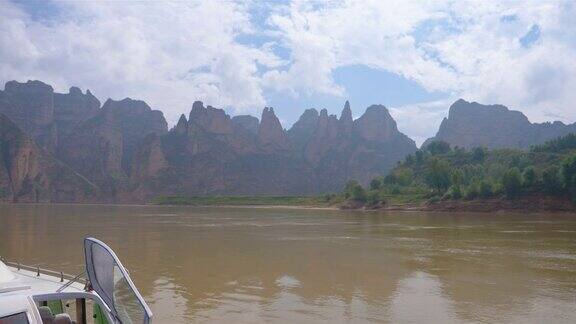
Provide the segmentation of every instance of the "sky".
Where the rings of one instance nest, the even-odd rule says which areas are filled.
[[[162,110],[172,126],[181,114],[189,112],[193,101],[202,100],[205,104],[225,109],[230,115],[247,114],[259,115],[265,106],[273,106],[284,127],[289,128],[306,108],[327,109],[330,113],[339,115],[345,101],[349,99],[354,117],[359,117],[370,104],[382,104],[389,108],[400,130],[419,143],[434,135],[453,101],[459,98],[486,104],[502,104],[525,113],[532,122],[559,120],[570,124],[576,120],[576,1],[442,1],[409,0],[301,1],[230,1],[92,1],[0,0],[0,81],[37,79],[52,85],[57,92],[66,92],[71,85],[89,90],[102,101],[129,97],[146,101],[152,108]]]

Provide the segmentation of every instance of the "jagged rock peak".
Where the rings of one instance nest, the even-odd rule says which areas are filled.
[[[185,115],[183,114],[182,113],[175,127],[174,128],[175,131],[178,132],[184,133],[186,131],[188,122]]]
[[[340,121],[343,122],[348,123],[352,123],[353,120],[350,106],[349,101],[346,101],[343,109],[340,116]]]
[[[68,89],[69,90],[68,94],[55,93],[55,99],[61,99],[66,97],[73,98],[68,100],[73,100],[74,105],[80,105],[85,104],[81,101],[86,99],[85,103],[93,108],[93,107],[100,108],[100,102],[88,89],[85,94],[84,94],[79,87],[73,86]]]
[[[306,109],[303,113],[299,118],[297,122],[295,122],[289,131],[289,133],[298,133],[302,132],[311,133],[310,129],[315,127],[319,118],[319,114],[317,110],[313,108],[309,108],[311,109]]]
[[[310,109],[306,109],[300,117],[299,119],[313,119],[319,116],[319,112],[314,108],[308,108]]]
[[[83,94],[80,88],[76,87],[77,86],[73,86],[69,88],[69,93],[70,95],[79,96],[83,95]]]
[[[148,104],[140,100],[134,100],[129,97],[119,101],[108,99],[102,107],[102,113],[107,120],[113,123],[120,123],[126,132],[130,132],[136,138],[152,133],[162,134],[167,132],[167,123],[162,112],[158,110],[152,110]]]
[[[327,131],[327,129],[326,128],[330,126],[332,129],[332,126],[338,127],[337,124],[338,124],[338,120],[337,116],[333,114],[329,115],[327,109],[321,109],[319,117],[316,129],[317,128],[316,132],[322,133]],[[333,129],[335,130],[330,130],[331,132],[333,131],[337,131],[337,129]]]
[[[136,113],[136,112],[141,113],[152,111],[151,107],[145,102],[141,100],[135,100],[128,97],[118,101],[109,98],[104,104],[102,108],[104,111],[113,110],[119,110]]]
[[[35,80],[29,80],[25,83],[21,83],[17,81],[9,81],[5,83],[5,91],[8,92],[54,92],[53,87],[41,81]]]
[[[271,107],[265,107],[263,111],[262,110],[260,129],[262,129],[262,127],[271,127],[283,129],[277,117],[274,112],[274,109]]]
[[[361,117],[354,121],[354,132],[366,140],[385,141],[389,139],[397,133],[398,131],[396,123],[385,106],[381,105],[372,105],[367,108],[365,112]]]
[[[192,119],[192,117],[195,113],[196,114],[205,110],[205,108],[202,101],[195,101],[192,106],[189,119]]]
[[[181,115],[177,123],[177,125],[185,125],[187,124],[187,120],[185,114],[181,114]]]
[[[265,107],[262,114],[263,114],[263,116],[266,114],[270,114],[274,115],[274,111],[273,107]]]
[[[252,134],[257,134],[258,132],[259,122],[258,118],[250,115],[237,115],[232,118],[232,123],[248,131]]]
[[[340,136],[344,137],[348,137],[352,134],[353,128],[353,119],[349,101],[346,101],[343,109],[340,116],[339,120]]]
[[[287,140],[286,135],[279,120],[276,116],[272,107],[265,107],[262,113],[261,121],[260,126],[258,130],[258,138],[260,143],[264,145],[272,144],[278,147],[285,148],[287,145]]]
[[[260,125],[261,127],[266,126],[270,126],[279,127],[281,130],[282,128],[278,118],[276,116],[272,107],[265,107],[262,113],[261,120],[262,121]]]
[[[204,106],[202,101],[195,101],[192,106],[192,108],[189,114],[188,121],[190,123],[192,123],[194,119],[195,120],[200,119],[202,115],[204,115],[206,109]]]
[[[188,124],[193,126],[191,130],[203,130],[210,133],[221,134],[232,134],[233,128],[230,117],[223,109],[215,108],[209,105],[206,108],[201,101],[195,101],[189,115]]]
[[[292,126],[288,131],[288,135],[294,146],[299,150],[303,149],[310,139],[314,133],[316,129],[318,122],[319,118],[319,114],[317,110],[313,108],[309,108],[311,109],[306,109],[296,122]]]

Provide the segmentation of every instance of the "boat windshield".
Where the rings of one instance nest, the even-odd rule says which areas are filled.
[[[89,238],[85,240],[85,248],[87,268],[88,275],[93,288],[110,308],[114,314],[123,324],[138,323],[148,323],[152,314],[132,282],[126,270],[122,265],[112,250],[103,243],[95,239]]]

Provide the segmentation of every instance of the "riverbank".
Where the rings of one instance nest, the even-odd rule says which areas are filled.
[[[197,206],[217,206],[246,207],[306,208],[321,208],[338,209],[337,204],[341,202],[339,199],[332,199],[324,197],[300,196],[198,196],[194,197],[172,196],[162,196],[154,199],[151,203],[157,205]]]
[[[530,195],[512,199],[498,198],[467,200],[447,200],[431,201],[421,197],[409,196],[411,197],[395,196],[387,197],[387,203],[380,202],[371,206],[363,202],[345,200],[337,196],[328,197],[284,196],[223,196],[189,197],[172,196],[168,197],[158,197],[151,204],[160,205],[195,206],[200,207],[233,207],[258,208],[307,209],[337,210],[387,211],[474,212],[501,212],[505,211],[526,212],[576,212],[576,204],[566,197],[556,197],[536,195]]]
[[[530,195],[512,199],[497,198],[485,199],[480,199],[468,201],[460,200],[450,200],[434,202],[429,202],[425,204],[424,210],[431,211],[445,211],[449,212],[453,211],[457,212],[461,211],[488,212],[511,211],[532,213],[535,212],[576,212],[576,204],[570,199],[566,197],[558,197],[538,195]]]

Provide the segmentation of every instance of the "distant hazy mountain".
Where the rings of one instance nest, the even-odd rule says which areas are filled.
[[[576,132],[576,123],[568,125],[558,121],[551,123],[530,123],[526,116],[520,112],[511,110],[501,105],[483,105],[475,102],[471,103],[461,99],[451,105],[448,117],[443,120],[435,137],[428,139],[424,145],[436,140],[441,140],[449,143],[453,146],[468,148],[479,146],[484,146],[490,148],[516,148],[525,149],[535,144],[540,144],[548,140],[571,133]]]
[[[54,93],[52,87],[39,81],[17,82],[11,80],[0,94],[0,113],[5,115],[2,132],[6,136],[13,133],[27,139],[35,154],[62,166],[58,175],[72,173],[90,185],[100,201],[146,201],[158,195],[243,194],[308,194],[340,190],[347,180],[356,179],[365,183],[375,176],[388,172],[397,162],[416,150],[414,142],[398,130],[394,121],[384,106],[376,105],[369,107],[361,118],[353,121],[349,104],[345,106],[339,119],[325,111],[307,110],[289,131],[284,130],[272,108],[265,108],[260,119],[250,116],[238,116],[231,118],[222,110],[195,102],[188,117],[182,115],[176,126],[169,131],[162,113],[152,109],[144,102],[127,98],[120,101],[109,100],[101,107],[99,102],[88,90],[85,94],[73,86],[68,94]],[[83,201],[94,199],[83,191],[82,186],[69,185],[66,199],[54,194],[24,200]],[[39,173],[51,180],[58,177],[54,168],[45,168]],[[52,190],[59,192],[58,182],[50,182]]]

